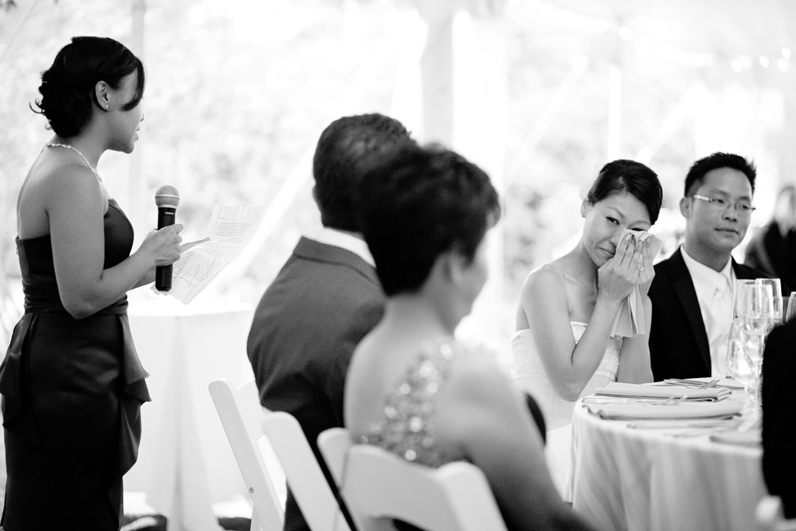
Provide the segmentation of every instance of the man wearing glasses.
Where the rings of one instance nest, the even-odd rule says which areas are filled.
[[[731,251],[743,241],[754,209],[753,200],[756,173],[755,164],[738,155],[718,152],[696,161],[689,170],[685,182],[685,197],[680,200],[680,210],[686,221],[684,243],[671,257],[657,264],[649,293],[653,309],[649,343],[652,369],[655,381],[673,378],[718,377],[726,374],[726,356],[732,313],[733,289],[736,280],[768,277],[764,273],[738,263],[731,257]]]

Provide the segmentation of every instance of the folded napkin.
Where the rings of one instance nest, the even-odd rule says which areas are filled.
[[[754,429],[746,431],[728,431],[714,434],[710,436],[710,441],[736,445],[754,447],[759,447],[762,443],[762,434],[760,429]]]
[[[626,397],[633,398],[657,398],[661,399],[685,397],[685,401],[718,401],[730,397],[731,389],[714,387],[705,389],[691,387],[671,385],[654,385],[611,382],[606,387],[596,388],[594,394],[600,396]]]
[[[584,405],[590,412],[605,419],[618,420],[651,419],[694,419],[727,418],[740,413],[743,405],[742,400],[726,400],[718,402],[680,403],[666,406],[662,403],[627,403],[605,404],[592,404]]]
[[[633,336],[646,333],[643,304],[644,299],[641,294],[638,286],[636,286],[631,293],[623,302],[621,308],[614,321],[612,329],[612,336],[623,337],[633,337]],[[632,231],[625,228],[622,238],[629,234],[636,238],[636,242],[650,241],[650,250],[653,259],[660,251],[664,242],[656,236],[648,232]]]

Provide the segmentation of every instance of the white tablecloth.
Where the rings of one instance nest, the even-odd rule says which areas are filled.
[[[129,311],[132,332],[139,355],[150,376],[146,381],[153,401],[142,405],[143,432],[138,461],[125,477],[125,490],[146,492],[146,503],[169,520],[169,531],[217,531],[221,529],[211,507],[211,503],[229,500],[237,495],[246,495],[246,490],[208,390],[209,381],[225,377],[237,385],[254,377],[246,354],[245,345],[254,309],[248,305],[222,305],[212,308],[190,307],[165,296],[162,300],[131,303]]]
[[[573,507],[601,529],[637,531],[749,531],[755,529],[754,511],[759,500],[766,494],[761,465],[762,449],[711,442],[708,435],[685,438],[668,437],[663,430],[644,430],[629,428],[627,421],[604,420],[591,414],[578,403],[573,419],[572,461]]]

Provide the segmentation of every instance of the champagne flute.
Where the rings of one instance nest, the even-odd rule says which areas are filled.
[[[783,301],[781,287],[781,282],[779,278],[760,278],[755,280],[755,285],[770,285],[772,293],[773,315],[773,326],[782,324],[784,315]]]
[[[749,350],[748,354],[756,361],[762,361],[763,348],[766,336],[774,325],[774,314],[773,291],[771,285],[756,282],[752,285],[745,284],[741,314],[741,320],[744,326],[744,334]]]
[[[755,406],[755,396],[753,392],[757,378],[757,368],[755,363],[748,355],[746,351],[746,345],[744,337],[743,323],[738,320],[734,320],[731,325],[729,336],[729,342],[727,352],[727,370],[729,375],[744,386],[746,400],[744,406],[750,408]]]
[[[796,293],[792,293],[788,298],[787,306],[784,321],[786,322],[790,320],[796,316]]]
[[[732,321],[740,321],[744,319],[745,311],[745,298],[747,295],[747,286],[752,286],[756,282],[752,279],[740,279],[736,280],[733,292],[733,310]]]
[[[757,283],[744,285],[744,291],[742,309],[743,338],[745,347],[744,352],[753,362],[755,369],[756,390],[755,395],[755,405],[760,405],[760,399],[761,371],[766,337],[774,325],[774,317],[773,286],[769,283]]]

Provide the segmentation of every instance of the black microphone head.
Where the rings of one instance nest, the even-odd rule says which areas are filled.
[[[163,185],[155,192],[155,202],[157,207],[168,207],[175,208],[179,205],[180,197],[178,190],[172,186],[168,185]]]

